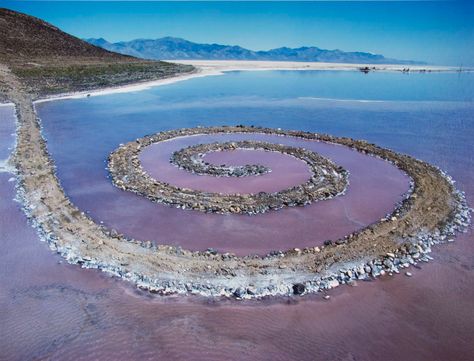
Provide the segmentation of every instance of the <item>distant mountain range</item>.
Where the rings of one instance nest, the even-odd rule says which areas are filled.
[[[316,47],[308,47],[292,48],[284,47],[263,51],[254,51],[237,46],[214,44],[201,44],[174,37],[166,37],[157,39],[138,39],[111,43],[102,38],[83,39],[92,44],[111,51],[142,58],[174,60],[178,59],[207,60],[256,60],[279,61],[298,61],[344,63],[379,64],[383,63],[398,64],[424,64],[423,62],[404,60],[390,59],[378,54],[363,52],[346,52],[339,50],[327,50]]]

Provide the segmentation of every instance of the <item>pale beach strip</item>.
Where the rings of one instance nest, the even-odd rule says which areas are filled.
[[[368,68],[372,71],[400,72],[407,68],[412,72],[454,72],[459,71],[459,68],[446,66],[405,65],[383,64],[360,64],[338,63],[308,62],[261,61],[208,60],[163,60],[165,61],[195,66],[196,71],[167,78],[130,84],[121,86],[97,89],[88,91],[67,93],[46,97],[35,101],[34,103],[40,103],[63,99],[75,99],[87,97],[140,91],[154,87],[170,84],[195,78],[210,76],[222,75],[226,72],[237,71],[259,71],[294,70],[303,71],[307,70],[334,71],[360,71],[361,68]],[[472,71],[472,69],[463,69],[463,71]]]

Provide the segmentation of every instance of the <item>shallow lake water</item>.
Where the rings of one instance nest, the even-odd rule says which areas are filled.
[[[147,147],[141,155],[144,168],[154,178],[178,186],[207,191],[224,191],[254,193],[265,187],[272,192],[307,181],[309,173],[304,163],[288,156],[275,154],[279,165],[272,173],[256,177],[236,178],[220,178],[196,175],[177,168],[169,162],[172,153],[189,145],[221,141],[253,139],[305,147],[329,158],[350,172],[350,182],[345,195],[322,201],[303,207],[290,207],[256,216],[210,214],[189,210],[184,211],[170,206],[153,203],[143,197],[115,188],[103,173],[104,162],[88,162],[84,170],[79,169],[80,162],[64,163],[58,159],[56,165],[60,168],[69,168],[67,173],[76,175],[62,184],[72,201],[98,221],[130,237],[152,241],[158,244],[170,244],[194,250],[204,250],[211,248],[240,255],[255,254],[265,254],[275,250],[321,245],[325,240],[338,238],[378,220],[389,212],[409,188],[409,179],[391,164],[374,157],[369,157],[345,147],[318,142],[264,135],[222,135],[218,136],[198,136],[179,138]],[[96,152],[91,148],[83,149],[81,145],[87,140],[77,137],[75,141],[61,147],[61,152],[72,152],[82,158],[89,159],[89,154]],[[301,174],[288,172],[288,168],[302,165]],[[71,143],[77,143],[72,150]]]
[[[184,246],[213,247],[247,253],[288,246],[288,236],[296,235],[290,245],[299,246],[298,240],[314,240],[326,230],[328,239],[371,222],[392,206],[406,189],[406,179],[385,162],[367,157],[350,162],[347,154],[337,159],[337,152],[319,148],[351,171],[351,183],[346,196],[298,209],[287,209],[253,217],[216,217],[145,202],[139,196],[116,190],[110,183],[105,162],[108,154],[120,144],[157,131],[201,125],[243,124],[298,129],[363,139],[433,163],[452,175],[470,204],[474,204],[474,135],[473,74],[410,74],[307,71],[303,72],[235,72],[220,76],[195,79],[140,92],[52,102],[37,105],[51,153],[55,161],[60,181],[73,201],[97,219],[144,238],[166,235],[170,243],[190,242]],[[411,270],[413,277],[387,276],[372,282],[361,282],[355,287],[340,287],[330,292],[331,300],[325,301],[320,295],[250,302],[214,301],[193,297],[160,297],[136,290],[132,285],[97,271],[66,264],[41,242],[14,200],[14,184],[9,173],[0,173],[0,239],[4,250],[0,255],[0,360],[46,359],[61,360],[199,359],[204,360],[365,360],[370,359],[469,360],[474,352],[471,340],[474,329],[474,250],[472,229],[456,238],[456,242],[438,247],[433,252],[434,261]],[[14,119],[12,108],[0,107],[0,152],[2,159],[13,144]],[[330,201],[336,205],[325,216],[337,223],[317,226],[319,219],[311,213]],[[152,156],[148,167],[165,167],[168,158],[162,152]],[[292,179],[279,178],[283,186],[304,179],[304,169],[302,173]],[[261,245],[244,242],[256,232],[262,239]],[[152,210],[151,220],[141,221],[145,209]],[[352,208],[341,217],[344,202]],[[153,228],[148,222],[160,222],[161,216],[168,217]],[[350,202],[342,198],[362,196]],[[192,182],[192,176],[182,180]]]

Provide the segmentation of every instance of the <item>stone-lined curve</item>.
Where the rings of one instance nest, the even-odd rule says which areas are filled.
[[[207,192],[178,187],[154,179],[143,170],[139,157],[140,152],[149,145],[185,135],[195,135],[196,129],[202,134],[211,134],[215,132],[216,128],[195,128],[186,130],[177,135],[175,131],[162,132],[144,137],[122,145],[110,154],[108,164],[113,183],[117,187],[143,196],[154,202],[172,205],[184,209],[191,209],[210,213],[257,214],[290,206],[303,206],[319,200],[330,199],[345,192],[348,182],[348,172],[328,159],[312,151],[297,147],[259,141],[243,141],[203,144],[181,150],[174,157],[175,161],[189,171],[203,172],[204,170],[200,163],[192,161],[192,155],[196,152],[205,152],[217,149],[252,149],[278,152],[292,156],[303,161],[308,165],[311,176],[306,182],[280,191],[271,193],[263,192],[252,194],[226,194]],[[219,170],[223,172],[230,170],[224,167]]]
[[[240,142],[218,142],[194,145],[174,151],[170,159],[170,163],[175,165],[179,168],[198,175],[207,175],[219,177],[239,177],[256,176],[265,174],[271,172],[271,169],[263,165],[257,164],[247,164],[242,166],[222,165],[217,165],[208,163],[203,160],[203,156],[211,152],[241,149],[261,149],[268,150],[263,147],[259,148],[254,143],[253,146],[250,141],[242,141]]]
[[[448,241],[458,231],[465,229],[470,222],[470,209],[467,205],[463,193],[455,189],[453,180],[438,168],[422,161],[361,140],[309,132],[239,126],[207,128],[209,133],[240,133],[255,132],[328,142],[348,147],[363,153],[387,160],[408,174],[413,180],[411,191],[392,213],[372,225],[339,239],[329,241],[324,246],[273,252],[263,257],[255,256],[238,257],[227,253],[222,254],[212,251],[191,251],[167,245],[154,246],[151,242],[131,239],[99,224],[71,203],[60,186],[30,99],[20,92],[15,98],[19,116],[18,140],[13,161],[18,170],[18,199],[22,202],[24,210],[51,249],[61,254],[69,263],[102,270],[134,283],[139,287],[163,294],[188,293],[209,296],[233,296],[247,298],[317,292],[359,279],[378,276],[385,272],[395,272],[421,260],[428,260],[432,245]],[[191,130],[182,129],[174,131],[174,135],[183,134]],[[196,127],[195,134],[202,133],[202,129]]]

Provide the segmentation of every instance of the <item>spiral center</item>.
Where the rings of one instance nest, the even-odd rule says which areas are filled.
[[[225,151],[229,151],[241,149],[259,149],[257,142],[243,141],[239,142],[233,142],[202,144],[187,147],[173,153],[171,157],[170,162],[180,168],[199,175],[208,175],[222,177],[238,177],[255,176],[268,173],[272,170],[268,167],[260,164],[232,165],[226,165],[224,164],[218,165],[210,163],[204,161],[203,156],[211,152]]]
[[[148,136],[123,145],[111,154],[108,162],[114,184],[118,187],[143,196],[154,202],[169,204],[181,208],[213,213],[257,214],[286,207],[303,206],[313,202],[331,198],[344,192],[348,183],[348,172],[328,159],[312,151],[303,148],[254,140],[206,143],[190,146],[176,151],[171,155],[170,162],[180,168],[192,173],[217,177],[244,177],[262,175],[271,172],[270,168],[258,163],[242,165],[216,165],[204,161],[203,156],[212,152],[239,150],[255,150],[278,153],[293,157],[305,163],[309,170],[309,177],[305,182],[274,192],[263,192],[242,194],[238,193],[226,194],[215,192],[208,192],[176,186],[152,177],[142,167],[139,154],[150,145],[183,136],[182,132],[175,133],[171,131]],[[187,135],[225,133],[217,128],[197,129],[187,129]]]

